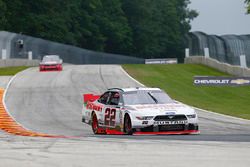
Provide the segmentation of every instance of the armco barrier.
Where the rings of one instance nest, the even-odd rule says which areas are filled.
[[[38,66],[40,61],[39,60],[35,60],[19,59],[8,59],[4,60],[0,60],[0,67],[8,67],[23,66]]]
[[[10,58],[17,58],[28,59],[28,53],[32,53],[33,59],[41,60],[44,55],[58,55],[62,58],[65,63],[76,64],[146,64],[144,59],[128,56],[123,55],[106,53],[93,51],[69,45],[63,44],[42,39],[20,34],[10,33],[8,35],[14,35],[11,39],[11,45]],[[0,37],[0,41],[2,40]]]
[[[240,66],[236,66],[224,63],[222,63],[214,59],[203,57],[205,56],[190,56],[192,57],[185,58],[185,63],[188,64],[201,64],[214,68],[218,70],[235,76],[250,77],[250,69],[248,68],[241,68]]]
[[[0,31],[0,52],[4,49],[4,59],[10,59],[8,58],[15,59],[29,59],[29,53],[32,53],[32,58],[34,59],[41,60],[44,55],[58,55],[62,58],[65,63],[76,64],[145,64],[145,59],[130,56],[115,54],[99,52],[89,50],[73,46],[50,41],[25,35],[6,32],[4,31]],[[1,54],[0,57],[1,59]]]

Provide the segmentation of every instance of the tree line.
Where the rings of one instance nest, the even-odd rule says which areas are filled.
[[[247,5],[247,13],[250,14],[250,0],[245,0],[245,2]]]
[[[189,32],[190,28],[190,21],[198,15],[196,11],[188,9],[189,0],[73,0],[10,0],[0,0],[0,30],[4,30],[29,35],[76,46],[88,49],[112,53],[123,54],[145,58],[180,57],[183,55],[184,39],[185,34]]]

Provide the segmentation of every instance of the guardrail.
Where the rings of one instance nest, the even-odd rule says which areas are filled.
[[[36,59],[41,60],[44,55],[58,55],[62,58],[65,63],[76,64],[145,64],[145,59],[130,56],[93,51],[69,45],[59,43],[29,36],[20,34],[11,33],[3,31],[0,31],[0,58],[7,59],[13,58],[22,59]]]
[[[4,59],[0,60],[0,67],[8,67],[23,66],[38,66],[40,61],[39,60],[35,60],[21,59]]]
[[[201,64],[214,68],[218,70],[235,76],[250,77],[250,69],[245,67],[231,65],[226,63],[223,63],[211,58],[202,56],[193,56],[189,57],[186,57],[185,60],[185,64]]]

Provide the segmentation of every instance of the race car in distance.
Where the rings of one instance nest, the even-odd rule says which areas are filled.
[[[39,65],[40,71],[62,71],[62,64],[63,62],[58,55],[45,55]]]
[[[197,114],[193,108],[171,99],[165,92],[158,88],[113,88],[107,90],[103,95],[83,94],[84,102],[82,113],[82,122],[92,125],[93,134],[114,134],[141,135],[168,134],[195,134],[199,133],[198,126],[198,118]]]

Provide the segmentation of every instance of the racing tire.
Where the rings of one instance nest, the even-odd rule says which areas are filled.
[[[91,126],[92,124],[92,130],[94,134],[99,134],[99,130],[98,121],[97,117],[95,113],[93,113],[92,116],[92,121]]]
[[[132,125],[130,116],[129,115],[125,115],[124,122],[124,133],[127,135],[132,135],[133,133]]]
[[[86,118],[82,117],[82,123],[85,123],[85,119]]]

